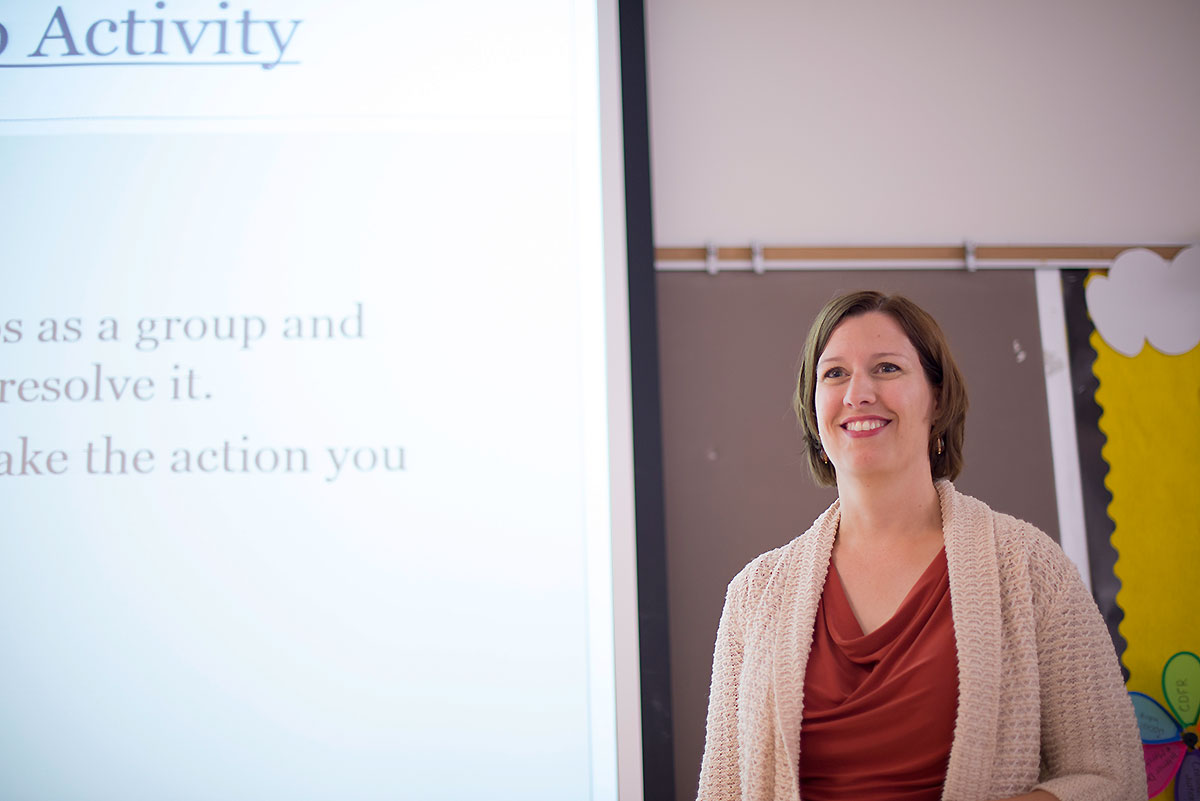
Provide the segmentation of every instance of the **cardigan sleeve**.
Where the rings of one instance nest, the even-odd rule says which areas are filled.
[[[1036,786],[1064,801],[1146,801],[1147,789],[1143,752],[1132,705],[1121,676],[1112,641],[1096,606],[1073,565],[1060,552],[1052,559],[1057,587],[1047,588],[1048,602],[1039,611],[1037,642],[1041,699],[1042,781]]]
[[[746,592],[746,573],[745,569],[729,584],[716,638],[706,728],[706,737],[699,782],[698,801],[733,801],[741,796],[740,757],[738,726],[738,695],[744,655],[744,628],[742,616]]]

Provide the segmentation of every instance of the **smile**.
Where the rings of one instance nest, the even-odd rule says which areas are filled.
[[[877,419],[870,419],[868,420],[854,420],[846,422],[842,427],[849,431],[872,431],[884,427],[889,421]]]

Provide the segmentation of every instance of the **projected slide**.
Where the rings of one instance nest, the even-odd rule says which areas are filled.
[[[27,799],[579,799],[604,797],[613,773],[610,587],[607,563],[607,462],[595,7],[582,2],[56,2],[35,1],[0,7],[0,654],[0,797]]]

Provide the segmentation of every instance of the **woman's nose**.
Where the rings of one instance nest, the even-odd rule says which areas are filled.
[[[860,373],[854,373],[850,378],[846,385],[844,400],[847,406],[855,407],[875,401],[874,386],[870,376],[865,376]]]

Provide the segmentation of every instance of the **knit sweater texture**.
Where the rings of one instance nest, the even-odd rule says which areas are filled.
[[[1063,801],[1145,801],[1148,789],[1137,723],[1107,630],[1075,567],[1051,539],[1030,524],[996,512],[977,499],[959,493],[948,480],[938,483],[959,669],[958,711],[942,798],[946,801],[992,801],[1042,788]],[[717,635],[698,801],[801,801],[799,771],[799,750],[805,671],[815,619],[840,518],[836,501],[804,535],[751,561],[730,583]]]

